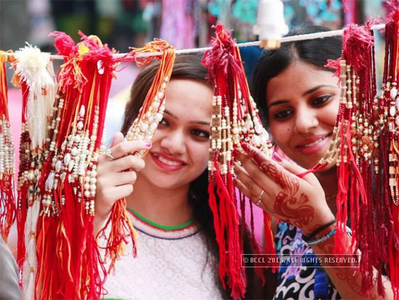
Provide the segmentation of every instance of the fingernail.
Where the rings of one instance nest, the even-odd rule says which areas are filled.
[[[244,143],[240,145],[242,146],[242,148],[247,152],[251,151],[249,150],[251,149],[249,144],[248,143]]]
[[[273,152],[273,159],[278,162],[282,162],[283,160],[283,159],[277,152]]]
[[[147,141],[145,144],[145,145],[147,148],[151,148],[152,144],[150,141]]]
[[[234,157],[237,157],[240,153],[241,152],[237,149],[233,149],[232,153]]]

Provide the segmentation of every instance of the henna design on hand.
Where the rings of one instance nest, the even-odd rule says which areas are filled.
[[[310,205],[308,196],[304,193],[298,194],[299,190],[299,179],[295,176],[278,168],[273,162],[266,159],[259,150],[247,147],[243,147],[247,152],[249,157],[250,157],[254,160],[267,176],[280,185],[282,189],[276,196],[273,209],[278,214],[280,218],[300,228],[309,225],[314,219],[314,208]]]

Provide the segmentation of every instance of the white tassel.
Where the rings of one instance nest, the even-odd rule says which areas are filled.
[[[25,260],[23,268],[23,298],[27,300],[34,299],[35,280],[37,271],[36,241],[37,225],[39,215],[40,207],[40,200],[33,201],[33,205],[29,207],[27,213],[27,217],[25,225],[25,243],[26,247]]]
[[[33,47],[28,44],[27,46],[15,52],[16,63],[14,63],[16,70],[16,74],[20,76],[21,80],[27,84],[29,88],[29,93],[27,107],[25,113],[30,135],[32,148],[40,147],[45,143],[47,136],[47,117],[51,115],[52,107],[54,102],[57,89],[55,75],[50,57],[50,54],[41,52],[37,47]]]

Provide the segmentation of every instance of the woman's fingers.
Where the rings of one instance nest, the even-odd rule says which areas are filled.
[[[252,202],[257,205],[264,209],[265,199],[270,198],[270,194],[267,192],[271,191],[270,185],[274,183],[268,180],[265,175],[264,181],[260,184],[254,181],[252,177],[240,166],[237,163],[235,167],[235,172],[237,176],[235,183],[238,188],[244,193],[244,195],[251,199]]]
[[[123,171],[132,169],[136,171],[140,171],[145,167],[145,163],[143,159],[135,156],[133,155],[128,155],[121,158],[114,160],[110,166],[108,167],[109,171],[114,172],[121,172]]]
[[[127,197],[132,193],[134,188],[132,184],[122,184],[124,185],[116,186],[111,186],[103,190],[102,193],[103,198],[107,199],[109,201],[107,202],[110,206],[109,210],[115,202],[115,201]]]
[[[137,178],[137,173],[134,171],[125,171],[127,172],[122,172],[118,174],[118,180],[115,185],[117,186],[121,186],[127,184],[134,184]]]
[[[113,156],[115,160],[116,160],[128,154],[136,152],[141,150],[145,150],[150,149],[152,145],[151,142],[147,141],[123,141],[114,146],[114,147],[110,148],[112,156]]]

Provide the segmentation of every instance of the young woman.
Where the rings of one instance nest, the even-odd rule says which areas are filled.
[[[213,95],[213,87],[207,83],[207,69],[201,65],[201,55],[177,55],[171,79],[166,92],[166,107],[163,119],[159,125],[152,142],[125,142],[121,133],[116,134],[110,149],[114,160],[104,155],[100,159],[98,165],[96,217],[97,228],[107,218],[115,201],[123,197],[127,199],[131,219],[138,233],[138,255],[136,259],[129,253],[116,265],[115,274],[109,276],[105,285],[108,292],[107,298],[162,299],[214,299],[229,298],[230,291],[222,289],[218,273],[218,253],[213,224],[213,217],[209,206],[207,193],[208,179],[207,169],[211,112],[211,102]],[[137,115],[158,68],[159,64],[155,63],[143,68],[132,88],[130,100],[126,107],[125,116],[122,132],[125,135]],[[248,280],[247,297],[254,298],[254,285],[253,275],[248,271]],[[142,159],[134,157],[131,153],[141,149],[150,149],[148,154]],[[250,252],[249,243],[245,239],[245,252]]]
[[[249,155],[240,155],[242,166],[236,166],[237,177],[237,186],[254,202],[273,216],[283,221],[279,223],[275,242],[277,253],[294,258],[289,262],[281,263],[278,275],[275,299],[335,299],[339,298],[352,299],[369,298],[361,289],[361,276],[351,268],[342,268],[331,265],[321,268],[318,259],[332,253],[335,235],[328,234],[335,228],[335,220],[337,184],[335,161],[317,174],[310,174],[301,179],[295,175],[313,167],[326,153],[332,138],[332,133],[338,111],[340,91],[338,85],[338,79],[332,75],[334,71],[325,67],[328,59],[336,59],[341,57],[342,38],[333,38],[286,43],[278,50],[266,52],[259,60],[253,79],[253,95],[264,116],[264,124],[269,130],[277,148],[273,161],[265,159],[261,170]],[[291,36],[327,30],[319,27],[313,26],[291,32]],[[327,239],[309,247],[302,236],[312,235],[313,242],[324,235]],[[383,278],[388,299],[393,296],[389,281]],[[370,298],[378,298],[376,286],[371,292]],[[292,162],[282,158],[278,151],[283,152]],[[315,234],[317,227],[322,230]]]

